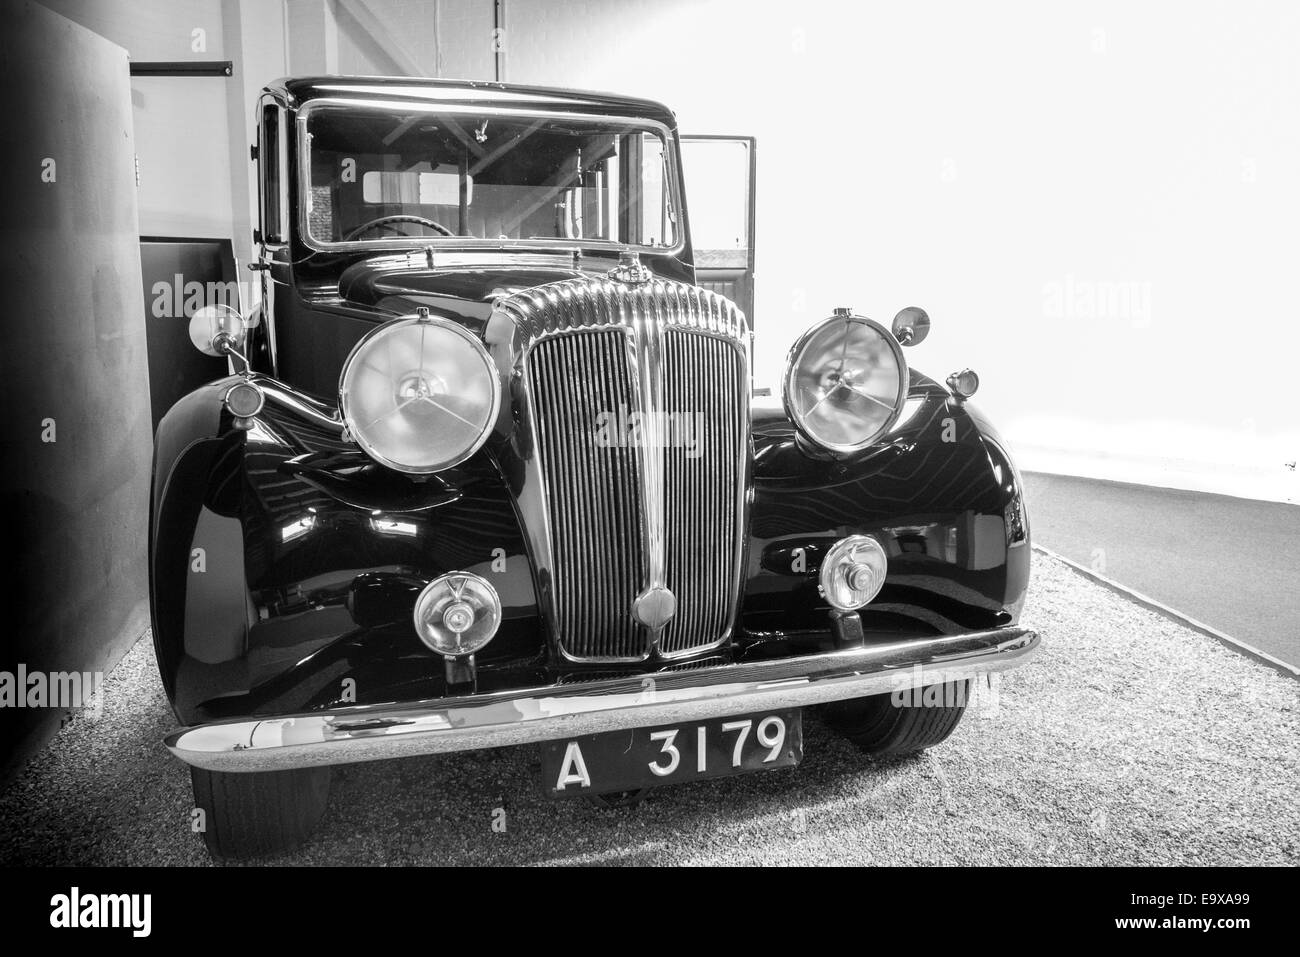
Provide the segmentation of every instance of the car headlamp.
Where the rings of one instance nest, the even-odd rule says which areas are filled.
[[[804,437],[816,445],[834,452],[849,453],[864,449],[886,432],[898,418],[908,389],[908,368],[898,341],[885,327],[870,319],[852,314],[849,309],[837,309],[834,315],[808,330],[796,341],[788,357],[784,381],[784,398],[787,414]]]
[[[344,365],[340,381],[340,408],[350,435],[364,451],[381,464],[406,473],[425,474],[447,469],[466,460],[486,442],[500,406],[500,389],[495,367],[482,343],[472,333],[453,321],[431,318],[424,309],[417,317],[394,320],[373,330],[358,343]]]

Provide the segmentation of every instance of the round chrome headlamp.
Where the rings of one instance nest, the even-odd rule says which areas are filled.
[[[835,315],[808,330],[796,341],[788,357],[784,381],[784,400],[787,413],[802,435],[817,446],[836,452],[856,452],[868,446],[895,424],[908,390],[908,370],[900,345],[890,332],[877,322],[838,308]]]
[[[417,474],[435,473],[463,462],[486,442],[498,412],[501,394],[495,367],[483,345],[473,334],[455,322],[422,316],[391,321],[370,332],[356,345],[344,366],[340,381],[340,408],[351,437],[376,461],[395,470]]]

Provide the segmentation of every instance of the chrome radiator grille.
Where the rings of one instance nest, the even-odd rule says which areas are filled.
[[[727,633],[733,608],[734,569],[719,557],[731,555],[742,532],[736,490],[746,482],[738,447],[744,449],[746,426],[747,378],[744,359],[727,342],[693,332],[672,330],[665,337],[665,406],[697,417],[702,427],[700,454],[676,445],[665,449],[666,582],[677,599],[677,612],[664,628],[659,650],[667,655],[683,653]]]
[[[561,654],[574,661],[630,661],[687,655],[718,646],[729,637],[741,586],[749,441],[748,331],[743,315],[726,299],[694,286],[657,280],[632,284],[610,279],[576,279],[540,287],[498,301],[495,312],[512,321],[511,355],[519,357],[526,431],[523,490],[533,493],[545,527],[526,528],[538,563],[542,603]],[[525,524],[539,525],[524,494]],[[661,603],[667,591],[670,604],[640,604],[648,594]]]
[[[639,448],[599,447],[592,441],[595,420],[602,410],[616,410],[632,401],[633,387],[626,356],[626,336],[618,330],[607,330],[543,339],[532,350],[530,383],[537,412],[537,439],[548,495],[557,624],[565,648],[572,656],[635,658],[642,654],[643,640],[629,610],[642,587],[645,563],[638,543],[641,509]]]

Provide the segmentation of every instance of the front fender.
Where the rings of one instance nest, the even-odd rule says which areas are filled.
[[[819,592],[820,559],[835,541],[850,534],[868,534],[880,541],[889,558],[889,572],[879,596],[860,612],[866,632],[944,635],[1005,626],[1017,622],[1030,573],[1028,524],[1018,475],[997,432],[969,403],[957,400],[936,382],[912,369],[908,399],[898,422],[872,449],[850,459],[821,456],[802,447],[792,424],[776,403],[755,410],[755,478],[748,581],[744,609],[745,630],[760,638],[829,629],[829,607]]]
[[[188,723],[241,714],[428,696],[442,686],[443,661],[419,642],[410,618],[416,596],[432,577],[457,569],[489,576],[503,600],[502,632],[480,663],[485,672],[502,660],[527,661],[540,647],[530,565],[510,499],[491,461],[482,453],[457,468],[421,482],[380,467],[342,437],[330,409],[268,377],[252,376],[268,396],[262,412],[251,420],[235,420],[221,399],[236,377],[219,380],[184,397],[160,422],[156,443],[150,546],[151,592],[155,647],[166,691],[180,719]]]
[[[233,376],[204,385],[180,399],[161,420],[156,433],[151,492],[149,544],[150,594],[153,640],[164,687],[178,716],[187,721],[194,713],[191,689],[181,686],[179,678],[186,656],[195,653],[199,659],[231,660],[235,649],[243,646],[248,623],[248,603],[244,581],[244,557],[238,512],[238,488],[231,483],[230,460],[242,456],[243,432],[235,428],[221,397],[236,380]]]

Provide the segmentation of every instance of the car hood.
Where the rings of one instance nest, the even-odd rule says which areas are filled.
[[[339,294],[350,305],[371,309],[390,315],[410,314],[418,307],[427,307],[433,315],[453,319],[479,329],[487,321],[494,301],[525,289],[587,275],[596,275],[610,267],[604,264],[594,264],[604,268],[591,270],[575,267],[570,265],[503,263],[424,267],[415,267],[390,261],[358,263],[348,268],[339,279]]]

